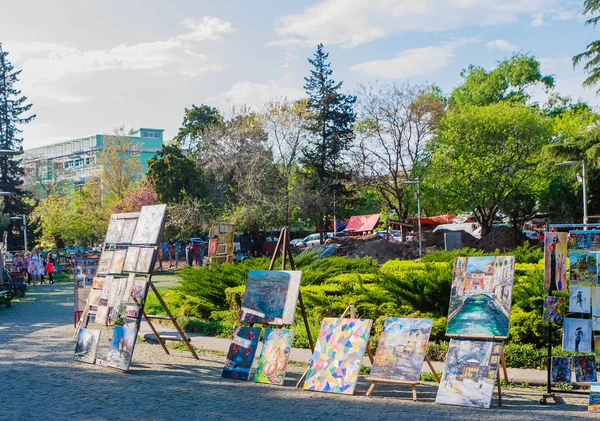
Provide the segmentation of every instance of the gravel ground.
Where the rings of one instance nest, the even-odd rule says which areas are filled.
[[[598,414],[587,413],[587,398],[564,395],[564,404],[541,406],[538,402],[542,392],[534,389],[509,389],[503,391],[503,407],[498,407],[495,398],[489,410],[438,405],[434,403],[437,387],[432,383],[418,388],[419,402],[412,402],[410,389],[402,386],[377,386],[372,398],[366,398],[364,394],[368,386],[361,377],[355,396],[308,392],[293,387],[304,369],[299,366],[290,366],[285,386],[278,387],[224,379],[220,377],[224,356],[200,351],[200,361],[195,361],[188,352],[174,350],[167,356],[159,346],[138,341],[129,374],[122,373],[105,368],[73,361],[72,284],[60,284],[31,287],[27,297],[15,303],[11,309],[0,308],[0,376],[3,392],[0,396],[0,420],[212,420],[323,420],[327,419],[372,420],[400,419],[405,420],[515,420],[598,419]]]

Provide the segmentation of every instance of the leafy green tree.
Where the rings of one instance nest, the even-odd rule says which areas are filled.
[[[113,135],[105,135],[103,138],[103,146],[100,158],[100,162],[102,167],[101,179],[104,187],[109,193],[109,197],[111,201],[116,202],[123,200],[128,189],[135,181],[141,178],[142,163],[139,159],[140,145],[131,139],[132,131],[126,132],[123,126],[115,129]]]
[[[585,72],[589,75],[583,83],[583,87],[591,87],[598,84],[600,80],[600,40],[595,40],[588,45],[585,51],[573,57],[573,66],[576,67],[584,62],[585,62],[584,68]],[[600,20],[600,0],[584,0],[584,9],[583,16],[588,15],[592,16],[584,22],[586,26],[591,25],[595,27]],[[596,94],[600,93],[600,89],[598,89]]]
[[[198,107],[193,104],[191,109],[186,108],[182,125],[174,139],[175,143],[181,147],[192,148],[196,147],[200,144],[205,131],[209,127],[214,124],[222,124],[222,117],[216,108],[206,105],[202,105]]]
[[[521,104],[508,102],[500,102],[484,106],[464,106],[452,109],[442,120],[439,134],[428,171],[428,181],[438,192],[459,209],[465,211],[474,210],[476,219],[482,225],[482,235],[488,234],[497,213],[511,195],[519,191],[527,191],[535,178],[542,148],[549,140],[552,133],[551,123],[537,110]]]

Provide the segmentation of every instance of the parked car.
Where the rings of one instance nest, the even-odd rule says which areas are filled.
[[[295,243],[297,248],[304,249],[320,245],[320,233],[315,233],[309,235],[299,242]],[[330,239],[334,238],[334,233],[324,233],[324,240]],[[344,232],[337,232],[335,237],[346,237],[349,235]]]
[[[398,230],[389,230],[389,240],[392,240],[397,242],[401,242],[402,240],[402,235],[400,231]],[[377,231],[376,234],[377,235],[382,238],[386,238],[388,234],[388,231]]]
[[[541,234],[536,231],[530,230],[522,230],[523,234],[529,239],[533,240],[538,241],[542,240]]]

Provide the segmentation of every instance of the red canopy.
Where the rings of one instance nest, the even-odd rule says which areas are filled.
[[[449,224],[454,222],[455,215],[446,214],[448,215],[440,215],[432,217],[421,217],[421,225],[433,225],[435,226],[443,224]],[[407,222],[416,225],[418,222],[418,218],[409,218]]]
[[[380,218],[380,214],[369,214],[371,215],[366,215],[352,216],[350,217],[346,226],[345,231],[366,232],[374,230],[378,223]]]

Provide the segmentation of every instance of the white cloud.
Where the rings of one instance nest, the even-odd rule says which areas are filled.
[[[479,27],[514,23],[523,18],[531,18],[542,10],[547,10],[550,16],[562,13],[561,18],[567,17],[559,0],[370,0],[322,0],[318,3],[308,7],[301,13],[284,16],[278,19],[275,29],[284,39],[267,44],[287,47],[305,44],[315,45],[321,42],[328,44],[340,44],[349,48],[402,32],[421,31],[431,32],[455,29],[466,26]]]
[[[230,22],[221,20],[221,19],[215,17],[206,16],[196,19],[185,19],[182,24],[192,31],[190,32],[179,36],[176,38],[183,40],[199,41],[208,40],[216,40],[221,39],[223,34],[232,33],[234,30]]]
[[[508,51],[517,51],[519,48],[515,45],[510,43],[503,39],[497,39],[497,40],[489,42],[485,44],[485,47],[489,49],[498,49]]]
[[[475,39],[468,39],[446,44],[438,46],[430,46],[404,50],[399,52],[396,58],[388,60],[377,60],[351,65],[350,70],[379,78],[404,79],[416,76],[431,74],[449,64],[454,56],[456,49],[462,46],[475,41]]]

